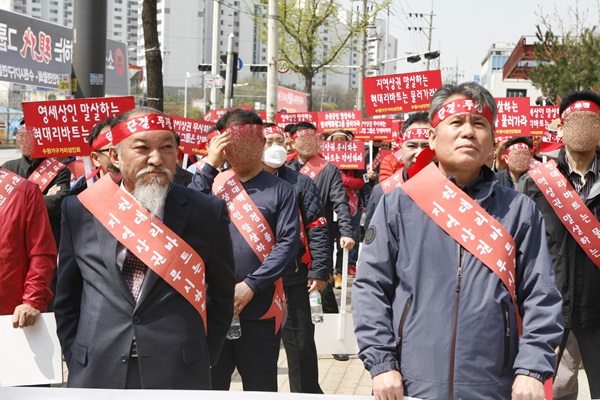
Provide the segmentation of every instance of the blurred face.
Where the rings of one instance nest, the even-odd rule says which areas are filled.
[[[407,140],[402,143],[402,159],[404,163],[406,168],[410,168],[415,162],[418,156],[425,148],[429,147],[429,140],[415,138]],[[431,126],[427,124],[416,123],[411,125],[406,129],[419,128],[424,128],[431,129]]]
[[[293,144],[293,139],[289,138],[286,138],[285,141],[285,147],[288,154],[290,154],[294,152],[295,150]]]
[[[112,165],[109,154],[109,150],[112,145],[108,144],[100,149],[91,153],[91,159],[93,164],[95,168],[101,168],[101,176],[107,173]],[[107,126],[100,131],[100,135],[104,134],[110,130],[110,126]]]
[[[137,133],[127,138],[120,143],[120,150],[119,154],[113,146],[110,150],[111,161],[121,170],[123,176],[123,183],[129,192],[134,193],[135,186],[142,186],[157,185],[161,187],[167,187],[175,171],[177,155],[177,148],[173,132],[165,130],[166,131],[150,131]]]
[[[441,169],[453,174],[455,172],[474,173],[480,169],[491,155],[494,149],[492,133],[492,127],[485,117],[478,114],[471,114],[464,113],[453,115],[440,122],[435,131],[430,137],[430,146],[435,151]],[[456,95],[449,97],[448,102],[464,97]]]
[[[531,151],[527,149],[517,149],[510,151],[506,158],[506,162],[510,171],[517,174],[522,174],[528,171],[531,163],[532,155]]]
[[[297,132],[298,136],[293,143],[295,149],[301,157],[309,159],[317,155],[319,148],[319,137],[315,130],[311,129],[305,129]]]
[[[26,157],[30,157],[33,151],[34,145],[34,132],[26,127],[24,124],[21,129],[17,132],[16,137],[16,144],[20,152]]]
[[[600,142],[600,116],[591,111],[578,111],[571,114],[566,118],[562,125],[558,126],[558,135],[563,137],[563,141],[568,150],[576,152],[586,152],[593,151]]]
[[[257,128],[252,125],[234,125],[226,128],[229,137],[229,141],[224,151],[233,171],[239,174],[246,174],[252,172],[262,165],[262,161],[265,144],[265,140],[261,125]]]

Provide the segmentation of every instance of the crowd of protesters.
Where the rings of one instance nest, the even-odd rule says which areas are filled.
[[[429,112],[408,113],[394,143],[375,143],[363,169],[339,169],[320,155],[320,141],[353,141],[352,130],[336,130],[325,134],[307,121],[282,128],[262,121],[256,112],[230,109],[208,134],[207,156],[182,167],[179,136],[165,114],[143,106],[99,122],[88,136],[93,170],[83,174],[76,159],[33,158],[34,135],[24,121],[16,139],[22,157],[0,166],[0,222],[3,228],[0,250],[0,312],[12,317],[14,328],[32,327],[41,312],[54,311],[70,387],[132,389],[158,388],[228,390],[236,367],[246,391],[277,391],[277,362],[281,343],[287,354],[291,392],[321,393],[309,293],[319,291],[325,313],[339,313],[335,290],[342,288],[343,252],[349,251],[347,273],[354,278],[352,309],[360,356],[373,379],[373,392],[376,399],[427,398],[543,399],[554,378],[554,399],[577,399],[577,372],[583,361],[593,399],[600,396],[600,223],[600,96],[592,92],[572,92],[561,99],[559,120],[549,126],[565,143],[557,154],[546,153],[538,137],[495,138],[496,100],[478,84],[445,85],[434,94]],[[348,354],[334,354],[336,361],[348,360]]]

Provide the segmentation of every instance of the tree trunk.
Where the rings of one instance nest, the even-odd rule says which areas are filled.
[[[163,112],[163,87],[162,64],[162,60],[157,28],[157,0],[143,0],[142,18],[144,37],[144,41],[147,81],[147,96],[148,106]]]
[[[308,101],[307,105],[308,109],[308,111],[313,111],[313,102],[312,89],[313,75],[312,73],[310,74],[304,74],[305,82],[304,92],[307,93]]]

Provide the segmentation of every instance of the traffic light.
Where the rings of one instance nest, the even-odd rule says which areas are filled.
[[[201,71],[211,71],[211,65],[209,64],[201,64],[199,65],[198,66],[198,70]]]
[[[408,56],[407,61],[410,63],[415,63],[420,61],[421,59],[422,58],[418,55]]]
[[[267,70],[268,66],[263,64],[254,64],[250,65],[250,71],[253,72],[267,72]]]
[[[238,63],[238,54],[237,52],[233,52],[233,58],[232,65],[233,63],[232,80],[232,84],[233,84],[237,83]],[[224,64],[225,68],[226,69],[220,69],[220,75],[225,79],[227,78],[226,77],[227,55],[221,55],[220,58],[223,67]]]
[[[438,58],[440,56],[440,52],[438,51],[434,51],[432,52],[428,52],[424,54],[424,58],[430,60]]]

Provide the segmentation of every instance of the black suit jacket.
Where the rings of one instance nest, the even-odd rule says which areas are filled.
[[[77,197],[68,197],[63,204],[62,239],[59,254],[58,280],[55,307],[58,334],[69,371],[68,387],[125,388],[131,343],[135,335],[142,383],[143,388],[194,389],[210,389],[210,366],[216,363],[232,318],[234,285],[232,250],[228,226],[230,222],[224,201],[172,184],[165,203],[164,223],[200,254],[206,265],[208,336],[205,331],[201,317],[191,304],[165,281],[149,269],[137,305],[116,262],[117,241],[81,203]]]

